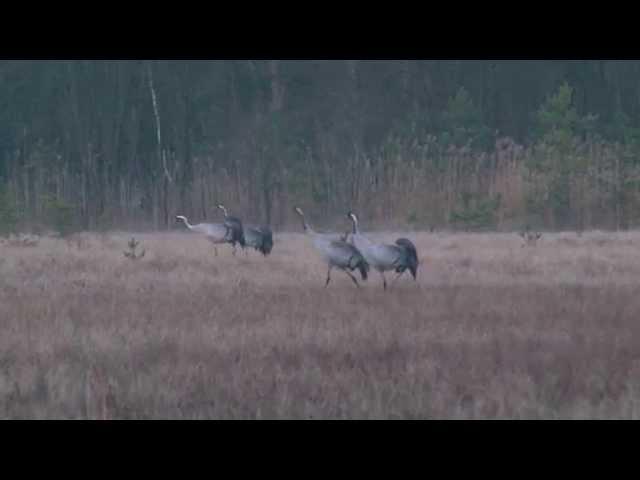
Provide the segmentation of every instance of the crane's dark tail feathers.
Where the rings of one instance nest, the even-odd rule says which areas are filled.
[[[273,235],[271,230],[268,226],[264,226],[260,228],[262,235],[262,241],[259,250],[265,257],[270,254],[272,250],[273,246]]]
[[[369,265],[363,259],[358,265],[357,267],[360,272],[362,280],[366,281],[368,277],[368,273]]]
[[[418,260],[417,251],[415,245],[408,239],[404,238],[396,239],[396,245],[402,247],[405,251],[405,262],[396,269],[396,273],[402,273],[405,269],[409,269],[414,279],[417,280],[417,276]]]
[[[349,266],[352,271],[357,269],[360,273],[362,280],[366,281],[368,277],[369,265],[361,254],[352,255]]]
[[[237,240],[241,247],[244,248],[245,248],[246,244],[243,229],[241,228],[237,230],[236,234]]]

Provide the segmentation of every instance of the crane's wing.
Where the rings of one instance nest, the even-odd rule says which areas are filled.
[[[260,246],[262,241],[262,233],[256,228],[252,226],[249,226],[244,229],[245,240],[247,244],[251,247],[256,248]]]
[[[358,269],[363,280],[367,280],[369,268],[369,265],[359,250],[351,244],[341,240],[330,242],[329,246],[333,262],[343,268],[347,268],[352,271]]]
[[[227,217],[224,222],[225,225],[230,228],[235,229],[242,229],[242,223],[240,219],[236,217]]]
[[[414,279],[417,280],[417,271],[419,263],[417,252],[415,245],[409,240],[405,238],[401,238],[396,240],[396,244],[400,246],[404,251],[404,256],[400,264],[397,266],[396,271],[397,273],[401,273],[408,269],[411,273]]]
[[[358,249],[354,246],[344,241],[338,240],[329,242],[328,249],[332,259],[338,264],[350,267],[357,263],[361,260],[364,261],[364,258]]]
[[[228,230],[228,239],[233,242],[240,242],[244,247],[246,239],[245,241],[244,231],[242,223],[240,219],[236,217],[226,217],[224,224]]]
[[[401,247],[405,249],[408,260],[416,264],[417,265],[419,263],[418,260],[417,250],[415,246],[409,239],[404,238],[400,238],[396,240],[396,244]]]
[[[395,245],[377,244],[373,244],[368,249],[368,254],[375,259],[377,263],[381,265],[396,266],[401,262],[405,251],[400,247]]]
[[[266,226],[245,226],[244,231],[245,241],[247,245],[260,251],[265,255],[269,255],[273,247],[273,237],[271,229]]]
[[[271,229],[267,226],[263,226],[259,228],[262,234],[262,241],[261,250],[264,255],[269,255],[272,250],[274,245],[273,238],[273,233]]]

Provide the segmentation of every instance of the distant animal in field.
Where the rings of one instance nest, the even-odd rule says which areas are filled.
[[[314,231],[311,226],[307,223],[303,212],[299,207],[295,207],[295,212],[301,217],[304,231],[308,235],[313,239],[313,244],[315,248],[321,255],[328,266],[327,278],[325,284],[325,289],[330,282],[332,269],[337,268],[346,273],[358,287],[360,286],[355,276],[351,275],[351,271],[358,270],[363,281],[367,281],[369,266],[360,251],[353,245],[343,240],[337,238],[335,234],[321,234]]]
[[[202,223],[194,225],[191,225],[186,217],[178,215],[180,216],[176,216],[176,221],[182,221],[189,230],[205,235],[208,240],[214,245],[214,250],[216,257],[218,254],[217,249],[217,245],[232,243],[232,234],[229,227],[227,225],[218,223]]]
[[[372,241],[360,233],[357,216],[352,212],[348,212],[347,217],[353,222],[353,231],[350,237],[351,241],[358,249],[362,254],[369,265],[381,274],[383,281],[383,288],[387,290],[387,283],[384,272],[393,270],[398,274],[393,282],[394,282],[407,270],[409,270],[414,279],[417,280],[418,259],[416,247],[409,239],[403,238],[398,239],[395,244],[389,244],[377,243]]]
[[[521,247],[531,246],[535,247],[542,236],[542,233],[538,232],[532,232],[528,226],[523,231],[519,232],[519,236],[524,240],[524,242]]]

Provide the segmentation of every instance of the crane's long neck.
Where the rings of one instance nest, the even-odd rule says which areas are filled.
[[[306,234],[315,235],[316,233],[312,228],[306,221],[304,214],[300,213],[297,213],[300,215],[304,231]]]
[[[221,205],[219,207],[223,212],[225,218],[228,218],[228,213],[226,207],[225,207]]]
[[[181,217],[180,219],[182,220],[188,229],[193,230],[193,225],[191,225],[186,217]]]
[[[353,226],[352,238],[355,245],[366,255],[369,249],[373,244],[371,240],[361,234],[359,228],[357,216],[352,213],[349,216],[351,219]]]
[[[351,214],[350,217],[353,225],[353,229],[352,233],[355,234],[360,234],[357,217],[353,214]]]

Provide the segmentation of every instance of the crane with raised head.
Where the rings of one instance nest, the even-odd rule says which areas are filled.
[[[357,216],[351,211],[346,215],[353,222],[353,230],[350,236],[350,240],[358,249],[362,254],[369,265],[380,273],[383,279],[383,287],[386,291],[387,283],[384,272],[393,270],[398,274],[394,280],[394,282],[408,269],[416,281],[417,279],[418,258],[415,246],[410,240],[403,238],[398,239],[395,244],[386,244],[373,242],[368,238],[360,233]]]
[[[313,239],[313,245],[328,265],[327,278],[325,284],[326,289],[331,279],[331,272],[333,268],[338,268],[346,273],[358,287],[360,286],[355,276],[351,275],[351,271],[358,270],[363,281],[367,281],[369,266],[361,253],[355,246],[340,239],[335,234],[322,234],[315,232],[312,228],[306,221],[303,211],[299,207],[295,207],[295,211],[301,218],[303,226],[304,232]]]
[[[229,216],[227,211],[224,205],[220,204],[217,207],[224,211],[225,219],[225,223],[228,223],[234,232],[235,239],[239,243],[243,250],[247,253],[246,247],[253,248],[266,256],[271,253],[273,246],[273,233],[268,226],[245,225],[238,217]]]

